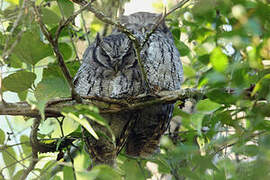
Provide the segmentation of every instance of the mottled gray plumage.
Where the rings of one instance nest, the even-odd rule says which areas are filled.
[[[83,62],[74,79],[76,90],[80,95],[86,95],[124,99],[134,97],[139,94],[147,92],[144,82],[142,82],[141,74],[135,53],[134,47],[128,37],[115,29],[112,34],[101,39],[97,36],[95,42],[88,47],[83,56]],[[114,159],[121,148],[126,144],[126,153],[133,156],[145,156],[152,154],[157,147],[160,137],[166,130],[172,115],[174,104],[162,104],[150,106],[144,109],[131,112],[123,112],[115,114],[103,115],[109,122],[117,140],[116,148],[104,138],[98,141],[89,138],[88,147],[95,161],[99,163],[110,163]],[[178,51],[174,44],[172,35],[163,21],[151,36],[141,51],[141,57],[151,89],[156,91],[167,90],[176,90],[180,88],[182,77],[182,65],[180,60]],[[121,17],[120,22],[133,32],[138,39],[143,42],[146,32],[151,30],[157,19],[160,15],[149,13],[140,12],[131,15]],[[106,133],[106,129],[94,123],[96,130],[104,130]],[[104,160],[109,158],[109,162]]]

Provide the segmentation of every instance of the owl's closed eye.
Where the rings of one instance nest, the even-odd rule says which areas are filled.
[[[96,47],[95,56],[99,57],[95,59],[98,61],[97,62],[102,66],[103,66],[105,70],[103,74],[105,78],[106,77],[111,76],[116,74],[119,72],[125,71],[130,68],[135,67],[137,63],[136,63],[134,50],[133,46],[131,42],[127,37],[122,34],[115,34],[102,38],[100,38],[97,34],[96,41]]]

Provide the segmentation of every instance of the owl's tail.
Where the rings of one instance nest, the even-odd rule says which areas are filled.
[[[158,149],[159,141],[162,135],[163,135],[167,128],[171,119],[174,105],[172,104],[168,104],[164,105],[157,105],[150,107],[147,108],[141,111],[140,118],[137,119],[135,127],[131,133],[130,134],[127,141],[126,148],[126,154],[130,156],[141,157],[146,157],[154,153]]]

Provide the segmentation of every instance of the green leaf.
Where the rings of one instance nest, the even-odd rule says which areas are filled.
[[[66,61],[71,58],[73,50],[72,49],[67,43],[59,43],[59,49],[62,54],[65,61]]]
[[[196,72],[191,66],[183,64],[185,65],[183,65],[184,77],[187,78],[196,76]]]
[[[19,5],[19,0],[6,0],[6,1],[16,5]]]
[[[43,77],[55,76],[56,77],[64,78],[63,74],[61,70],[61,69],[58,64],[49,64],[47,68],[44,68],[43,73]],[[80,66],[80,65],[79,61],[73,61],[71,62],[66,62],[66,64],[72,77],[74,77],[78,70]]]
[[[5,140],[5,133],[1,128],[0,130],[0,144],[4,144]]]
[[[44,58],[53,54],[51,49],[49,45],[43,43],[40,39],[40,35],[38,32],[38,30],[28,31],[23,34],[20,41],[18,43],[14,49],[14,54],[22,61],[29,64],[34,65],[39,61]]]
[[[234,147],[233,149],[236,153],[241,154],[248,156],[252,156],[250,157],[258,155],[259,151],[259,147],[256,145],[244,145],[246,146]]]
[[[176,40],[180,40],[180,37],[181,33],[180,28],[173,28],[171,31],[173,35],[173,38]]]
[[[60,18],[56,13],[51,10],[46,8],[42,8],[41,10],[42,14],[42,19],[44,23],[49,25],[52,24],[58,24],[60,20]]]
[[[220,104],[233,104],[237,101],[237,97],[234,96],[226,92],[222,89],[211,89],[213,90],[209,90],[206,94],[207,97],[211,100]]]
[[[73,15],[74,11],[74,5],[71,1],[63,0],[58,0],[57,3],[58,1],[59,9],[60,7],[62,11],[65,17],[67,18],[72,15]]]
[[[60,97],[66,97],[70,96],[70,91],[67,82],[63,79],[59,77],[50,76],[49,78],[43,79],[42,80],[37,86],[34,94],[35,94],[36,99],[38,100],[37,105],[41,113],[43,118],[44,118],[44,112],[45,106],[48,101],[53,98]]]
[[[201,135],[201,131],[202,123],[204,115],[200,113],[194,113],[196,114],[192,114],[191,119],[192,127],[198,131],[196,132],[200,135]]]
[[[266,74],[265,76],[258,81],[258,84],[257,82],[251,94],[251,96],[253,96],[261,89],[262,85],[262,81],[267,80],[265,79],[270,79],[270,74]]]
[[[38,85],[35,91],[35,95],[38,100],[42,100],[43,99],[48,100],[52,98],[61,97],[66,97],[70,96],[70,93],[69,88],[67,83],[64,79],[57,77],[51,77],[43,79]]]
[[[12,178],[12,180],[20,180],[21,177],[24,173],[24,169],[22,169],[17,172],[16,173]]]
[[[217,103],[212,101],[209,99],[203,99],[205,100],[200,100],[196,105],[196,107],[197,111],[201,112],[205,114],[210,114],[212,113],[221,107],[221,105]]]
[[[210,56],[207,54],[203,55],[202,55],[198,57],[198,61],[199,61],[205,65],[207,65],[208,64],[210,60]]]
[[[175,40],[175,44],[177,48],[180,53],[181,56],[185,56],[189,54],[190,50],[188,46],[183,43],[183,42],[179,40]]]
[[[142,164],[140,161],[129,159],[127,159],[122,166],[123,166],[123,168],[125,172],[125,180],[144,180],[146,179],[145,175],[149,173],[145,167],[142,166]],[[141,164],[139,164],[140,162]],[[139,167],[141,166],[143,167]]]
[[[222,50],[219,47],[215,48],[212,52],[210,57],[210,61],[214,69],[219,72],[223,72],[227,69],[228,65],[228,60],[227,56],[222,52]]]
[[[25,101],[27,96],[28,91],[26,89],[25,91],[17,92],[18,96],[21,101]]]
[[[166,162],[166,160],[159,158],[154,162],[158,165],[158,169],[160,173],[169,174],[171,171],[170,165]]]
[[[7,90],[15,92],[21,92],[26,90],[31,87],[31,86],[34,82],[35,78],[36,80],[36,76],[34,73],[25,71],[19,71],[17,72],[12,74],[3,79],[3,85],[6,91]]]
[[[99,139],[98,135],[96,133],[86,118],[80,117],[78,117],[74,114],[69,112],[69,113],[62,112],[62,114],[66,117],[68,117],[76,121],[82,125],[95,139]]]
[[[5,149],[3,152],[2,150],[2,155],[5,165],[8,166],[17,162],[17,157],[15,152],[13,148],[9,148]],[[13,165],[9,167],[8,170],[10,177],[12,177],[16,167],[16,165]]]
[[[122,180],[122,179],[119,173],[117,173],[115,169],[106,165],[96,165],[98,166],[94,166],[94,167],[91,171],[87,172],[79,172],[79,174],[88,179],[93,180]]]
[[[112,136],[112,140],[115,141],[115,137],[113,132],[110,127],[107,121],[101,116],[97,113],[92,111],[88,111],[86,115],[85,113],[85,116],[91,119],[92,120],[93,120],[99,124],[104,126],[108,129]]]
[[[73,174],[73,170],[72,167],[66,166],[64,166],[63,170],[64,180],[73,180],[74,178]]]
[[[22,145],[23,153],[26,155],[28,155],[32,153],[32,149],[30,145],[30,141],[28,136],[24,135],[23,134],[20,138],[20,142],[22,143],[21,147]]]

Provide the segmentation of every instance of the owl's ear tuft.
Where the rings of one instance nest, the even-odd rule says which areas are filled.
[[[99,33],[97,33],[95,41],[96,41],[97,46],[100,45],[100,44],[102,40]]]

